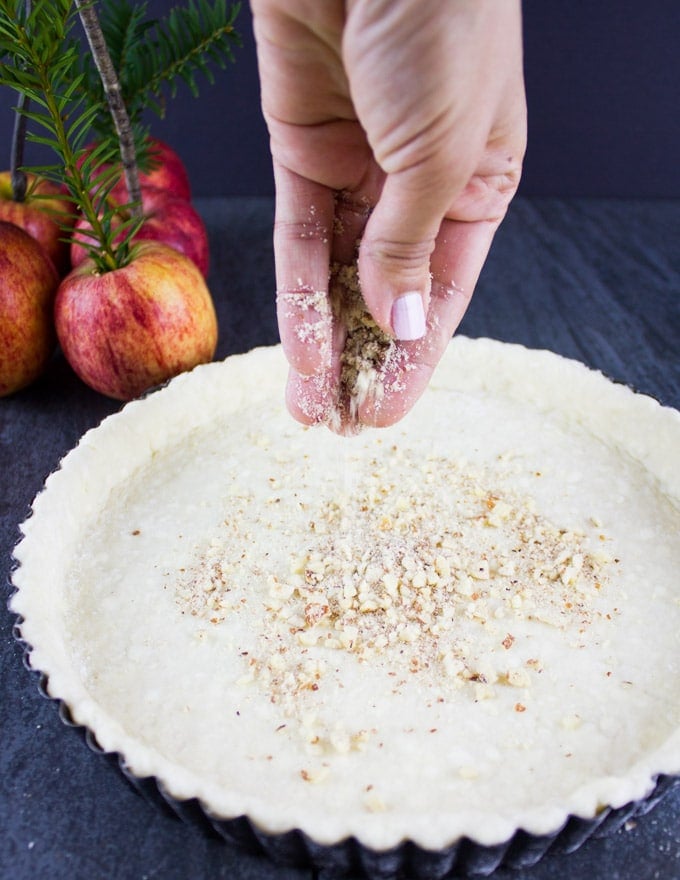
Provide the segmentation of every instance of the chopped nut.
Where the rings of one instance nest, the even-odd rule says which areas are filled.
[[[327,604],[313,603],[308,603],[305,607],[304,611],[305,621],[308,626],[313,626],[319,622],[323,618],[329,615],[329,607]]]
[[[304,769],[300,770],[300,775],[304,781],[314,784],[318,784],[327,779],[330,774],[330,768],[327,766],[322,766],[312,770]]]
[[[477,580],[488,580],[490,575],[489,564],[486,559],[480,559],[468,572],[469,576]]]
[[[225,494],[224,532],[208,538],[194,565],[182,570],[175,585],[175,598],[181,612],[194,616],[203,633],[210,622],[211,638],[218,638],[226,615],[237,615],[250,597],[242,595],[244,578],[254,578],[265,588],[251,599],[263,609],[263,639],[238,654],[242,669],[240,683],[262,687],[288,720],[300,720],[311,707],[324,714],[324,696],[332,690],[323,666],[310,663],[335,651],[349,652],[359,664],[378,658],[395,674],[394,688],[402,688],[413,675],[435,680],[447,695],[458,689],[471,700],[513,699],[494,683],[527,689],[543,667],[536,658],[519,665],[516,636],[506,630],[524,622],[532,626],[571,627],[569,644],[583,645],[583,631],[595,615],[604,622],[619,611],[605,612],[597,602],[607,594],[608,566],[617,563],[602,551],[591,552],[583,530],[559,527],[537,511],[535,503],[505,488],[502,474],[461,461],[452,462],[433,453],[421,462],[396,443],[372,460],[363,479],[342,497],[317,501],[295,496],[308,530],[306,546],[281,562],[261,556],[255,561],[248,557],[250,542],[244,511],[258,503],[256,497],[240,487]],[[364,747],[365,738],[315,721],[304,740],[314,754]],[[392,477],[395,462],[411,467],[419,479],[407,484]],[[285,488],[295,482],[285,469],[291,462],[287,455],[281,473],[268,483]],[[271,509],[259,514],[266,529],[274,527],[276,513]],[[524,703],[514,703],[515,712],[527,711]]]
[[[506,675],[506,679],[509,685],[520,688],[525,688],[531,686],[531,679],[526,670],[520,668],[509,670]]]

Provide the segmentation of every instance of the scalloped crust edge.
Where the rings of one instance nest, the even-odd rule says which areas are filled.
[[[98,457],[107,460],[106,482],[112,489],[130,468],[130,461],[116,462],[115,450],[123,443],[135,461],[142,462],[168,441],[168,429],[180,436],[188,427],[208,422],[218,404],[223,413],[237,410],[244,402],[266,396],[285,372],[285,362],[279,345],[205,365],[180,376],[142,400],[132,402],[88,432],[48,478],[20,529],[22,536],[15,548],[12,580],[15,590],[9,601],[9,610],[19,617],[18,634],[30,653],[30,666],[44,675],[46,694],[65,705],[73,722],[91,731],[102,751],[118,755],[127,777],[156,779],[166,801],[200,803],[209,824],[234,821],[246,814],[257,833],[276,839],[300,832],[317,847],[327,848],[329,853],[350,839],[375,854],[414,844],[424,852],[446,852],[465,839],[484,848],[504,847],[520,832],[535,838],[555,837],[573,819],[594,823],[604,812],[632,809],[654,795],[660,781],[680,775],[680,730],[623,776],[600,778],[578,790],[566,803],[504,817],[487,813],[446,816],[441,823],[395,839],[365,840],[359,823],[341,828],[329,822],[305,833],[289,827],[265,801],[239,805],[232,794],[217,791],[142,745],[128,734],[91,699],[70,669],[63,644],[51,625],[50,604],[56,597],[41,591],[40,548],[46,537],[44,523],[58,516],[60,537],[98,507],[89,478]],[[499,390],[525,401],[540,401],[550,389],[560,388],[561,405],[598,437],[626,436],[626,450],[652,473],[677,505],[680,501],[680,470],[677,466],[677,451],[680,446],[680,414],[576,362],[548,352],[492,340],[455,337],[433,379],[431,387],[464,388],[473,382],[476,387]],[[78,482],[77,495],[65,509],[60,493]],[[171,409],[173,415],[170,427],[158,416]],[[60,543],[63,554],[68,552],[68,540]],[[596,408],[587,404],[596,398]],[[203,403],[197,412],[196,399]]]

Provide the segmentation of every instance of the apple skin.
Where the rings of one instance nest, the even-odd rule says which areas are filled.
[[[64,275],[70,267],[68,243],[60,240],[68,234],[68,230],[73,224],[73,205],[68,201],[57,196],[64,191],[51,182],[28,173],[28,194],[24,201],[18,203],[12,199],[11,171],[0,172],[0,219],[21,227],[38,241],[53,262],[57,271]],[[62,228],[55,218],[54,214],[58,214],[67,228]]]
[[[189,201],[191,197],[191,189],[189,176],[185,166],[177,153],[165,143],[155,138],[150,138],[151,149],[150,154],[157,167],[147,173],[140,173],[140,186],[145,187],[153,187],[164,191],[175,197]],[[127,186],[123,176],[112,190],[112,195],[121,205],[129,202]]]
[[[114,399],[131,400],[151,387],[213,358],[217,342],[217,320],[211,295],[200,272],[191,260],[166,245],[147,241],[136,245],[132,261],[123,268],[98,275],[91,259],[84,261],[62,281],[57,292],[54,313],[58,338],[65,356],[78,376],[92,388]]]
[[[188,257],[196,264],[203,276],[207,278],[209,267],[209,242],[207,232],[201,216],[188,201],[170,196],[165,191],[152,187],[142,187],[142,205],[147,218],[134,238],[135,241],[148,240],[164,243]],[[70,249],[70,260],[73,267],[80,265],[88,256],[86,248],[77,240],[73,240]],[[76,222],[75,230],[79,233],[79,240],[88,237],[89,224],[82,218]]]
[[[155,138],[148,138],[151,145],[150,153],[157,166],[147,174],[140,172],[139,177],[141,187],[153,187],[162,190],[175,197],[189,201],[191,197],[191,189],[189,176],[185,166],[177,153],[165,143]],[[110,191],[111,196],[118,204],[127,204],[129,200],[127,186],[121,170],[120,178]],[[94,148],[93,144],[85,149],[85,155],[79,159],[79,164],[83,163],[84,156]],[[104,165],[97,170],[102,171],[108,166]]]
[[[0,220],[0,398],[26,387],[43,373],[55,348],[56,342],[52,313],[59,277],[53,264],[42,247],[27,231],[15,225]]]
[[[209,242],[206,228],[200,215],[189,201],[167,195],[164,191],[145,186],[142,190],[142,200],[143,210],[148,216],[134,240],[154,240],[164,243],[187,256],[196,264],[203,276],[207,277],[209,269]]]

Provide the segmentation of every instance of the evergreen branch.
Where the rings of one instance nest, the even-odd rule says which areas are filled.
[[[144,21],[147,6],[146,2],[133,6],[124,0],[104,6],[100,19],[101,25],[113,64],[118,73],[124,96],[127,96],[126,79],[129,66],[128,59],[130,52],[130,47],[143,40],[145,31],[154,23]],[[91,57],[86,55],[82,59],[82,70],[85,75],[84,79],[85,101],[91,104],[104,104],[105,100],[102,82]]]
[[[234,61],[233,47],[240,45],[240,39],[233,25],[241,5],[233,4],[227,9],[226,0],[188,0],[188,6],[172,8],[166,18],[144,21],[147,6],[146,2],[133,6],[124,0],[109,7],[101,20],[102,29],[113,61],[119,75],[123,99],[133,125],[139,125],[144,110],[150,108],[159,116],[164,116],[163,88],[169,88],[171,97],[175,97],[179,80],[184,81],[194,96],[198,95],[198,74],[203,76],[211,83],[215,82],[211,64],[224,69],[228,60]],[[82,69],[85,75],[83,89],[86,103],[103,105],[104,99],[100,81],[89,58],[83,58]],[[110,121],[106,113],[94,124],[100,133],[105,135],[110,129]]]
[[[71,0],[37,0],[30,12],[24,13],[22,0],[0,0],[0,51],[9,49],[13,64],[0,63],[0,85],[10,85],[43,111],[24,109],[24,116],[42,128],[43,136],[29,131],[30,139],[49,146],[60,161],[40,168],[45,178],[66,186],[70,199],[90,224],[95,245],[88,248],[100,272],[121,267],[129,257],[129,241],[141,224],[138,218],[131,220],[121,244],[115,243],[120,230],[113,231],[111,217],[117,212],[92,194],[95,190],[93,180],[98,174],[92,166],[84,167],[84,152],[69,141],[69,132],[76,133],[78,142],[94,113],[93,107],[82,108],[73,98],[81,84],[73,72],[78,70],[79,44],[69,35],[75,19]],[[117,154],[117,147],[107,138],[104,151],[112,160]]]
[[[116,54],[112,55],[116,69],[120,72],[123,82],[130,65],[129,59],[136,45],[144,42],[147,31],[154,26],[155,22],[145,20],[147,3],[132,5],[122,0],[119,4],[106,7],[106,11],[102,18],[102,28],[107,36],[107,42],[117,48]]]
[[[120,83],[111,59],[98,17],[91,3],[74,0],[100,76],[120,145],[121,161],[131,202],[137,206],[132,209],[133,215],[141,216],[141,192],[136,160],[135,146],[128,113],[121,91]]]
[[[161,20],[146,20],[147,0],[136,4],[123,0],[105,4],[100,23],[90,0],[0,0],[0,85],[10,86],[20,94],[20,117],[35,126],[26,137],[51,148],[61,162],[34,169],[53,182],[65,183],[71,199],[89,223],[95,244],[86,245],[101,272],[124,266],[130,255],[131,240],[142,223],[140,193],[135,182],[135,151],[142,170],[154,167],[142,113],[148,108],[164,116],[164,91],[174,98],[180,80],[197,96],[199,75],[214,83],[214,66],[224,69],[240,39],[234,27],[240,4],[227,5],[227,0],[187,0],[187,8],[175,7]],[[109,196],[122,161],[131,202],[123,209],[110,203]],[[70,33],[75,20],[74,3],[84,25],[93,55],[83,54]],[[92,150],[83,146],[92,128],[98,133],[98,145]]]
[[[67,136],[69,141],[73,146],[77,150],[83,147],[85,141],[89,136],[94,117],[97,112],[97,108],[88,108],[69,125],[67,129]]]
[[[228,13],[225,0],[217,0],[212,7],[207,0],[190,0],[186,8],[178,7],[172,9],[166,18],[158,22],[154,30],[156,37],[154,48],[159,54],[158,69],[146,82],[145,87],[139,89],[139,95],[148,94],[159,95],[162,87],[168,85],[174,98],[176,91],[176,83],[179,76],[185,81],[194,96],[198,95],[196,73],[201,73],[213,84],[214,78],[207,60],[217,64],[223,70],[227,60],[234,60],[232,45],[240,45],[240,40],[233,25],[241,5],[232,5]]]

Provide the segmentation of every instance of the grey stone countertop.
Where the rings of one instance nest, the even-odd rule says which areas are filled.
[[[533,200],[517,198],[498,234],[461,332],[550,349],[583,362],[673,407],[680,408],[680,203],[667,201]],[[2,600],[0,616],[0,878],[66,880],[219,880],[311,880],[312,872],[276,866],[264,858],[243,853],[162,812],[135,793],[117,768],[85,746],[81,737],[62,723],[54,703],[40,696],[35,677],[23,667],[21,646],[12,638],[13,619]],[[85,387],[57,354],[48,373],[30,389],[0,401],[0,584],[8,598],[12,548],[32,500],[47,476],[84,433],[120,406]],[[273,205],[266,199],[197,200],[210,234],[212,263],[209,284],[217,305],[221,329],[218,358],[277,341],[271,237]],[[494,880],[643,880],[680,878],[680,788],[676,786],[654,809],[606,837],[590,840],[570,855],[547,855],[531,869],[497,869]]]

